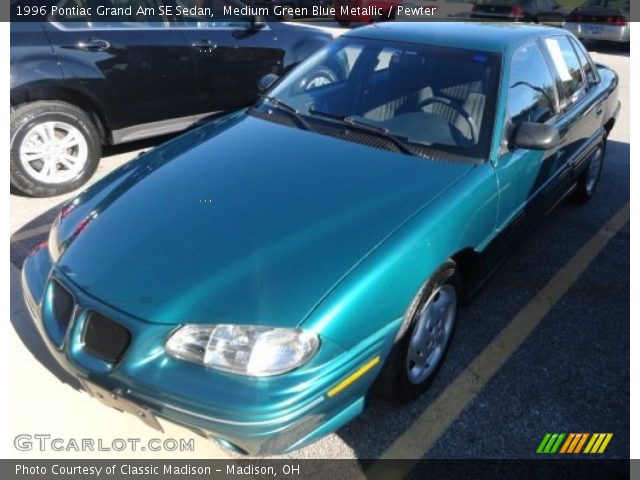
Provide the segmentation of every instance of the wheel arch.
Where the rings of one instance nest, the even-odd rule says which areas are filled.
[[[97,130],[103,144],[107,144],[111,142],[110,131],[107,120],[96,103],[90,97],[79,92],[61,87],[52,87],[49,86],[30,89],[22,91],[12,91],[11,95],[12,99],[12,109],[16,109],[23,105],[42,101],[63,102],[69,104],[86,112],[93,122]]]
[[[470,247],[460,250],[449,258],[456,264],[458,272],[461,278],[462,290],[461,294],[463,299],[467,301],[470,299],[477,288],[478,278],[481,265],[482,254]]]

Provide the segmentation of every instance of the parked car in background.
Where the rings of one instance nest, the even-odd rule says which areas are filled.
[[[630,0],[588,0],[586,3],[572,11],[567,17],[564,27],[573,33],[582,40],[601,40],[622,43],[628,43],[630,39]]]
[[[471,17],[477,19],[514,21],[519,22],[529,22],[559,25],[564,21],[565,14],[559,4],[554,0],[477,0],[471,11]]]
[[[331,40],[333,35],[317,28],[266,21],[259,17],[226,17],[220,21],[195,16],[161,17],[155,0],[143,0],[144,5],[155,7],[156,16],[109,17],[99,16],[92,18],[58,16],[27,23],[16,21],[11,23],[10,75],[11,125],[10,176],[13,187],[31,196],[52,196],[76,189],[89,179],[97,167],[101,154],[101,147],[181,131],[215,113],[234,109],[254,103],[258,95],[257,80],[267,73],[283,73]],[[59,6],[92,5],[91,0],[49,0]],[[164,0],[164,5],[174,1],[184,7],[203,4],[201,0]],[[234,0],[217,0],[215,6],[244,6]],[[19,6],[30,5],[29,0],[12,1],[12,14]],[[120,0],[117,5],[140,4],[138,0]]]
[[[401,5],[402,0],[333,0],[333,5],[335,9],[335,20],[342,26],[347,26],[353,22],[358,23],[370,23],[376,21],[386,21],[395,19],[397,14],[397,7]],[[370,14],[373,9],[380,14]]]
[[[98,399],[158,427],[157,416],[181,424],[238,452],[265,455],[294,450],[336,430],[362,412],[370,391],[396,403],[418,398],[434,380],[453,337],[463,298],[470,298],[510,250],[566,195],[584,203],[595,194],[603,163],[608,136],[619,112],[618,77],[612,69],[594,63],[575,36],[561,29],[528,25],[436,22],[391,22],[351,30],[319,51],[274,84],[252,108],[231,113],[161,145],[99,181],[65,206],[52,225],[48,243],[24,260],[22,281],[24,298],[38,330],[51,355]],[[334,80],[308,87],[317,72],[345,64],[344,74]]]

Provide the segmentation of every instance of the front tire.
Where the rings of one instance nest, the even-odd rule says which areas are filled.
[[[101,142],[97,129],[88,114],[75,106],[63,102],[53,101],[39,101],[19,106],[11,111],[10,122],[11,149],[10,154],[10,182],[15,188],[28,195],[35,197],[48,197],[62,194],[76,189],[85,183],[95,172],[101,155]]]
[[[374,393],[385,400],[397,403],[412,401],[419,396],[431,385],[441,366],[448,350],[460,309],[461,285],[455,262],[447,261],[423,286],[417,294],[407,311],[406,320],[379,376],[374,385]]]
[[[600,178],[606,150],[606,137],[604,137],[590,156],[589,162],[585,170],[578,179],[576,188],[574,191],[573,198],[576,203],[585,203],[592,198]]]

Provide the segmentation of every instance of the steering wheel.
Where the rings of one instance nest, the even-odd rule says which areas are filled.
[[[417,107],[421,109],[434,103],[439,103],[448,106],[465,119],[470,129],[471,135],[471,139],[468,139],[453,123],[449,122],[466,142],[470,146],[475,145],[478,141],[479,134],[477,126],[473,118],[466,110],[456,103],[447,98],[436,96],[421,101]]]

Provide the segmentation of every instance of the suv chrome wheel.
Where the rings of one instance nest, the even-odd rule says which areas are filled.
[[[88,157],[88,146],[86,138],[76,127],[67,123],[58,121],[48,121],[37,125],[30,129],[23,138],[19,150],[20,163],[26,172],[33,178],[45,184],[58,184],[71,181],[83,173]]]

